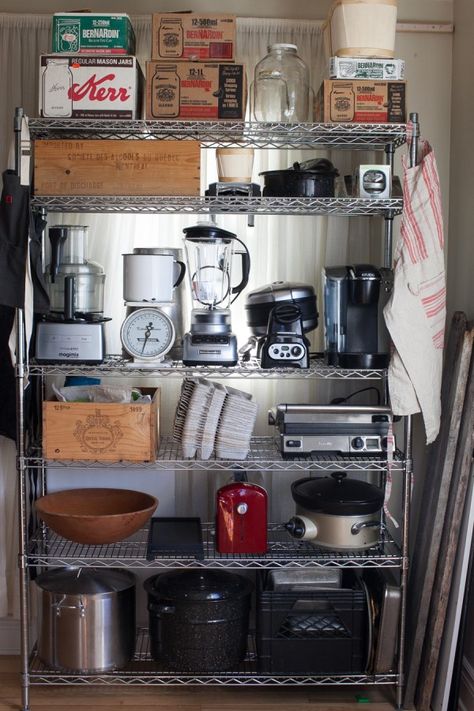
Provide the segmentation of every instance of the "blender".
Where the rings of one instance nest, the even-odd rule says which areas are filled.
[[[49,237],[51,244],[51,260],[46,270],[45,277],[50,298],[50,312],[44,320],[38,323],[36,338],[36,358],[39,363],[54,363],[75,362],[85,364],[100,364],[105,358],[105,344],[104,323],[110,319],[104,317],[103,310],[105,274],[101,265],[88,259],[87,248],[88,227],[81,225],[59,225],[49,228]]]
[[[185,334],[183,342],[183,364],[188,365],[209,365],[232,366],[237,365],[238,357],[236,336],[232,333],[230,306],[247,285],[250,268],[250,256],[246,246],[235,234],[219,228],[215,223],[201,223],[183,230],[185,234],[184,243],[187,266],[193,303],[190,332]],[[232,263],[234,253],[240,255],[242,276],[239,285],[232,286],[231,277]],[[237,241],[242,246],[244,251],[234,252],[234,246]]]

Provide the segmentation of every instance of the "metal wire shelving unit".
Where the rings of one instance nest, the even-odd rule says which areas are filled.
[[[294,675],[272,675],[259,673],[258,660],[254,634],[249,635],[247,655],[237,669],[212,674],[194,673],[179,674],[161,667],[151,659],[149,647],[149,637],[146,629],[139,628],[137,632],[135,656],[124,669],[102,673],[91,673],[79,674],[73,671],[50,669],[40,660],[36,648],[30,657],[30,676],[32,685],[55,685],[59,684],[74,685],[141,686],[161,685],[174,686],[273,686],[358,685],[393,685],[396,681],[396,674],[369,674],[304,676]]]
[[[166,361],[148,366],[131,362],[117,355],[108,355],[101,365],[84,365],[72,363],[47,365],[38,364],[33,360],[27,366],[29,375],[42,375],[46,376],[61,375],[80,375],[89,376],[96,375],[142,377],[178,378],[189,377],[211,377],[215,379],[279,379],[283,378],[294,379],[366,380],[378,380],[385,379],[387,374],[386,370],[368,369],[346,369],[325,365],[323,358],[312,358],[308,369],[291,368],[280,368],[262,369],[255,357],[247,362],[240,362],[236,367],[206,366],[186,366],[180,361]]]
[[[31,200],[32,207],[41,207],[49,212],[114,213],[126,212],[140,214],[148,213],[167,214],[237,214],[256,215],[359,216],[388,215],[392,217],[402,212],[403,203],[401,198],[379,199],[339,198],[229,197],[208,197],[172,196],[168,197],[144,196],[38,196]]]
[[[118,543],[105,545],[82,545],[62,538],[48,529],[39,529],[31,539],[28,551],[28,565],[48,568],[62,566],[79,567],[146,569],[192,569],[199,568],[257,570],[281,568],[400,568],[402,564],[400,549],[384,531],[378,545],[362,551],[333,551],[315,547],[306,541],[298,542],[291,538],[281,524],[270,524],[268,528],[268,552],[260,555],[240,554],[220,554],[215,550],[214,525],[210,523],[202,524],[204,557],[200,559],[173,552],[151,560],[147,559],[148,528],[143,529],[127,539]]]
[[[40,447],[30,449],[24,463],[31,469],[39,469],[45,467],[49,469],[71,468],[90,469],[100,468],[107,469],[141,469],[160,470],[217,472],[242,469],[247,472],[332,472],[336,471],[353,472],[386,472],[388,465],[387,458],[373,455],[367,456],[342,455],[330,454],[326,455],[312,454],[283,458],[277,441],[274,437],[259,436],[251,439],[250,451],[245,460],[236,460],[220,459],[215,456],[205,460],[195,457],[188,459],[183,458],[180,445],[170,435],[162,437],[156,460],[150,461],[115,461],[111,462],[90,460],[47,460],[42,458]],[[390,466],[392,472],[404,472],[404,460],[402,452],[396,451]]]
[[[210,148],[225,146],[248,146],[256,148],[304,148],[313,149],[318,146],[335,148],[385,150],[388,143],[397,149],[407,141],[406,124],[367,124],[345,123],[335,124],[313,123],[257,123],[238,121],[192,121],[106,120],[43,118],[29,118],[30,135],[33,140],[44,139],[49,140],[111,138],[146,140],[198,140],[203,147]]]
[[[42,365],[29,360],[24,348],[22,309],[17,318],[17,411],[20,536],[20,579],[22,634],[22,710],[29,711],[29,691],[31,685],[206,686],[284,686],[395,685],[399,707],[402,702],[407,573],[408,569],[408,528],[411,476],[411,419],[407,418],[405,429],[405,453],[396,452],[392,461],[373,457],[315,457],[283,459],[273,438],[254,438],[249,456],[243,461],[183,459],[177,445],[168,437],[164,437],[155,462],[111,463],[89,461],[73,462],[44,460],[40,445],[26,450],[24,390],[30,376],[89,375],[176,378],[195,376],[230,379],[316,378],[338,380],[377,380],[386,385],[386,370],[347,370],[327,367],[321,359],[312,360],[309,370],[279,369],[262,371],[254,360],[231,368],[186,368],[180,363],[163,363],[150,368],[132,367],[119,356],[109,356],[101,366],[66,365]],[[278,675],[260,673],[254,637],[250,637],[248,655],[238,669],[209,674],[183,674],[160,668],[150,657],[147,630],[138,630],[135,657],[125,669],[97,674],[86,674],[48,668],[31,649],[29,634],[29,570],[38,567],[46,569],[59,566],[85,566],[155,570],[201,568],[226,568],[238,570],[267,570],[271,568],[387,568],[399,573],[402,592],[397,669],[388,674]],[[379,544],[365,551],[333,552],[292,540],[280,524],[269,525],[269,550],[264,556],[226,556],[216,553],[211,523],[203,526],[204,556],[202,560],[172,554],[148,561],[146,528],[121,543],[104,546],[85,546],[64,540],[42,525],[31,535],[28,514],[30,506],[28,475],[44,477],[45,468],[129,468],[130,469],[216,472],[240,469],[257,472],[316,472],[343,471],[374,474],[384,480],[388,471],[400,476],[402,506],[401,545],[395,542],[383,526]],[[241,122],[80,120],[76,119],[28,119],[31,141],[71,139],[197,140],[203,148],[234,146],[273,149],[383,150],[386,162],[393,166],[394,151],[408,140],[406,124],[256,124]],[[379,216],[384,218],[384,265],[391,266],[393,218],[403,211],[402,195],[396,192],[387,200],[338,197],[324,199],[132,196],[34,196],[30,204],[47,212],[169,213],[274,215]],[[22,110],[15,115],[16,165],[20,170]],[[417,125],[415,117],[411,155],[415,164]]]

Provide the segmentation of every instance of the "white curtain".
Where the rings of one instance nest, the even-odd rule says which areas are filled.
[[[257,216],[254,227],[248,227],[246,217],[229,215],[218,219],[219,224],[245,241],[251,253],[252,265],[248,290],[276,280],[293,280],[316,285],[321,313],[321,270],[323,266],[366,261],[380,263],[381,223],[378,219],[365,219]],[[122,254],[138,246],[182,246],[182,228],[196,223],[196,216],[122,215],[93,214],[81,215],[50,214],[48,224],[72,223],[89,225],[90,257],[103,265],[107,274],[105,312],[113,318],[107,328],[108,351],[114,353],[120,352],[119,327],[124,315],[122,292]],[[37,116],[37,70],[39,53],[49,51],[51,16],[0,15],[0,56],[5,92],[0,112],[1,144],[0,164],[5,167],[12,135],[14,106],[23,106],[27,114]],[[250,83],[256,62],[266,54],[268,44],[278,41],[296,43],[299,54],[311,69],[313,89],[317,90],[324,74],[325,62],[320,22],[240,18],[238,22],[238,60],[245,62]],[[15,469],[7,451],[9,444],[0,443],[0,514],[4,531],[0,535],[0,616],[14,613],[12,590],[16,560],[16,539],[10,535],[14,512]],[[233,385],[252,392],[259,405],[258,433],[267,433],[266,410],[278,402],[323,401],[329,396],[324,383],[315,384],[302,380],[274,381],[233,381]],[[214,490],[226,477],[207,478],[205,473],[186,474],[176,476],[176,510],[177,514],[211,515],[213,510],[206,510]],[[254,180],[258,181],[258,173],[265,169],[290,166],[297,159],[329,155],[343,176],[354,168],[352,152],[346,151],[332,154],[319,151],[262,150],[255,153]],[[272,479],[265,474],[263,481],[273,495],[272,518],[282,520],[291,510],[288,493],[288,475],[280,474]],[[138,41],[137,55],[143,66],[150,53],[150,16],[132,17]],[[163,431],[169,431],[179,388],[178,381],[164,380],[163,385]],[[232,307],[233,328],[241,345],[248,337],[244,311],[245,292]],[[203,150],[202,188],[216,179],[214,150]],[[322,325],[312,335],[312,349],[322,350]],[[359,162],[369,162],[366,156],[359,153]]]

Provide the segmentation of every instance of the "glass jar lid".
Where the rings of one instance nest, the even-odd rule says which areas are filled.
[[[297,45],[288,43],[275,43],[268,46],[267,49],[268,52],[281,50],[282,51],[286,51],[297,52]]]

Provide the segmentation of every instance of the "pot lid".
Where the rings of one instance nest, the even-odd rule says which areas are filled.
[[[310,159],[300,163],[296,161],[293,165],[293,169],[296,171],[314,173],[318,175],[331,175],[338,176],[339,172],[330,160],[323,158],[318,159]]]
[[[336,515],[362,515],[376,512],[383,506],[384,492],[378,487],[367,482],[347,478],[346,472],[333,472],[330,477],[318,478],[306,478],[298,480],[292,483],[291,490],[294,501],[299,505],[310,511],[318,512]]]
[[[145,581],[145,588],[149,594],[162,598],[195,602],[216,601],[239,598],[248,595],[254,586],[248,579],[234,573],[209,570],[192,570],[166,573],[155,576]]]
[[[304,177],[331,176],[335,177],[339,175],[339,171],[335,167],[329,159],[312,159],[301,163],[295,162],[291,167],[284,169],[279,169],[260,172],[259,175],[264,176],[293,176]]]
[[[135,577],[129,571],[103,570],[91,568],[59,568],[42,574],[36,578],[36,584],[42,589],[46,591],[65,595],[117,593],[135,586]]]
[[[198,242],[203,241],[211,241],[220,240],[229,243],[236,238],[236,234],[230,232],[223,229],[212,223],[201,223],[190,227],[184,228],[185,238],[187,240]]]
[[[314,298],[315,292],[313,285],[296,282],[276,281],[253,290],[247,294],[246,300],[247,304],[265,304],[291,300],[292,301],[309,298]]]
[[[182,249],[178,248],[164,247],[135,247],[132,253],[125,253],[121,256],[151,255],[170,256],[180,258],[182,257]]]

